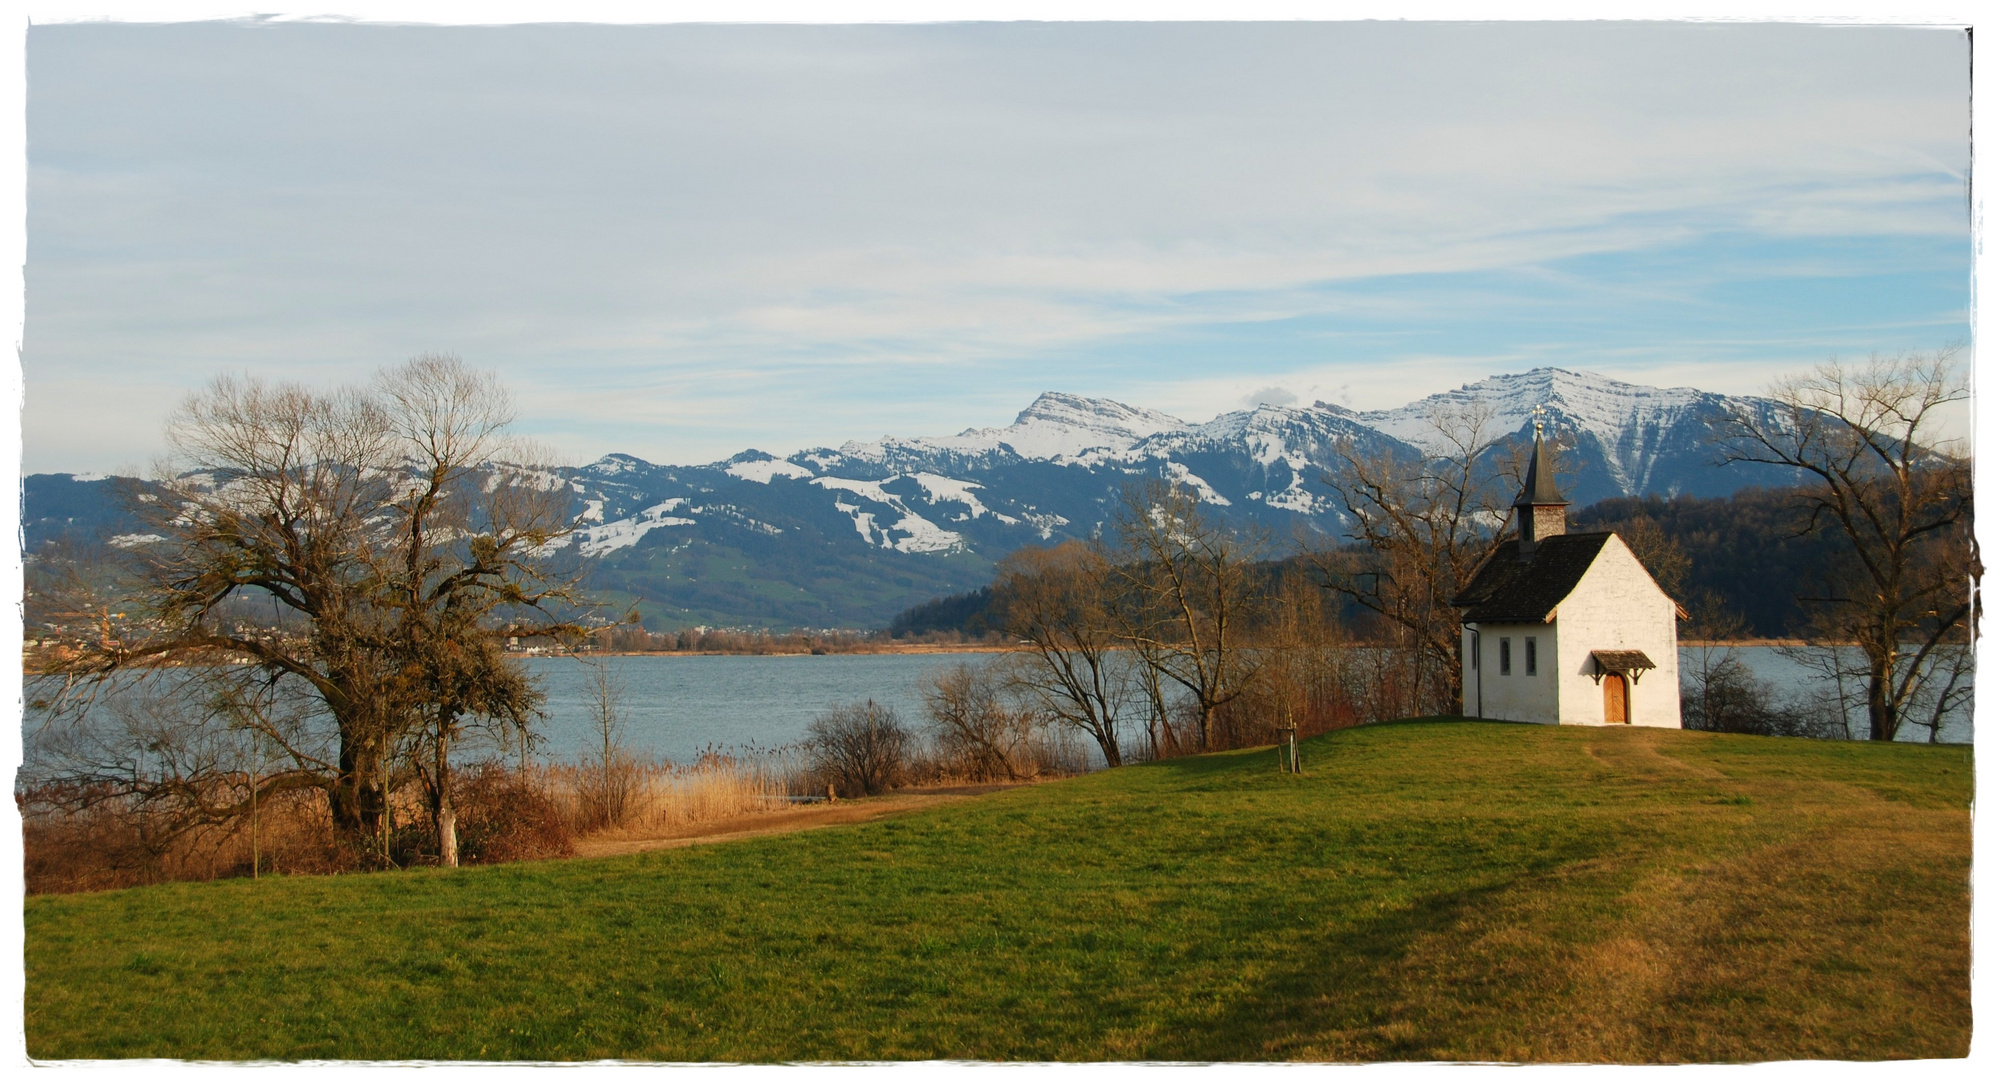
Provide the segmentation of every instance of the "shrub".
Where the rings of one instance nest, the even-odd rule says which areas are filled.
[[[837,706],[812,721],[807,730],[806,745],[819,776],[838,790],[853,794],[877,795],[901,782],[907,771],[912,739],[892,710],[870,700],[862,704],[855,703]]]
[[[543,787],[499,763],[487,761],[476,766],[459,779],[455,800],[459,816],[459,858],[462,863],[491,863],[566,856],[573,853],[573,834],[555,803]]]
[[[356,868],[361,862],[333,831],[321,792],[293,792],[267,799],[256,814],[194,825],[133,798],[45,784],[17,792],[17,804],[22,816],[25,888],[30,893],[90,891],[164,882],[282,873],[332,873]]]
[[[1742,661],[1729,652],[1687,669],[1681,688],[1682,725],[1688,729],[1743,734],[1798,737],[1842,737],[1843,733],[1820,712],[1776,703],[1773,686],[1753,673]]]

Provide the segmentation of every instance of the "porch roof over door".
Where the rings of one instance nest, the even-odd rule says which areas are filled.
[[[1591,674],[1595,682],[1599,682],[1603,675],[1610,674],[1624,675],[1634,681],[1639,681],[1641,672],[1654,669],[1657,665],[1641,650],[1597,650],[1590,653],[1594,668]]]

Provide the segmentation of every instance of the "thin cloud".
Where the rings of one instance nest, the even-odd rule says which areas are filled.
[[[29,31],[29,290],[26,344],[29,468],[101,466],[145,442],[170,399],[225,367],[335,378],[427,349],[456,350],[530,392],[538,426],[572,433],[571,453],[628,450],[663,460],[709,460],[747,443],[824,444],[910,417],[989,425],[992,402],[1055,387],[1184,401],[1193,387],[1303,386],[1287,373],[1363,364],[1406,385],[1352,393],[1405,400],[1433,354],[1472,363],[1614,351],[1613,323],[1655,322],[1658,309],[1707,311],[1654,343],[1660,353],[1733,334],[1738,314],[1707,301],[1729,264],[1664,265],[1652,256],[1749,235],[1808,264],[1828,240],[1872,243],[1870,253],[1814,275],[1824,283],[1966,266],[1966,40],[1955,31],[1679,24],[1130,24],[818,27],[37,26]],[[1921,315],[1899,294],[1846,322],[1881,327],[1955,318],[1966,288],[1934,283]],[[1421,340],[1481,312],[1493,322],[1481,349]],[[1374,343],[1336,362],[1305,355],[1334,336]],[[81,388],[115,379],[154,391],[93,399]],[[1613,261],[1633,276],[1604,284],[1584,259]],[[702,403],[699,410],[629,401],[653,392]],[[1500,326],[1526,315],[1543,320],[1526,341]],[[1809,323],[1784,311],[1767,318],[1769,335]],[[1850,311],[1847,294],[1824,292],[1824,311]]]

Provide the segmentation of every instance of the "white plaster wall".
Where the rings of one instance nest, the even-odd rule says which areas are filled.
[[[1573,591],[1555,609],[1559,647],[1556,663],[1561,724],[1605,724],[1604,690],[1593,680],[1590,653],[1599,650],[1640,650],[1658,665],[1630,686],[1630,720],[1637,726],[1682,727],[1679,695],[1676,604],[1657,585],[1621,539],[1612,535]]]
[[[1549,724],[1558,723],[1561,686],[1556,659],[1558,655],[1555,625],[1542,623],[1481,623],[1481,674],[1483,678],[1481,713],[1483,718]],[[1479,672],[1468,665],[1473,638],[1464,627],[1464,715],[1478,716],[1477,679]],[[1501,675],[1499,640],[1508,637],[1512,642],[1512,667],[1510,676]],[[1526,675],[1525,638],[1537,637],[1537,675]]]

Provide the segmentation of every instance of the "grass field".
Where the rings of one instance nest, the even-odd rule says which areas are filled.
[[[1306,743],[1306,776],[1280,775],[1271,750],[1170,761],[1012,791],[873,824],[608,859],[344,877],[245,880],[29,899],[26,906],[26,1035],[34,1057],[674,1059],[1296,1059],[1719,1060],[1960,1056],[1968,1052],[1971,755],[1965,749],[1813,742],[1681,732],[1419,722],[1351,729]]]

